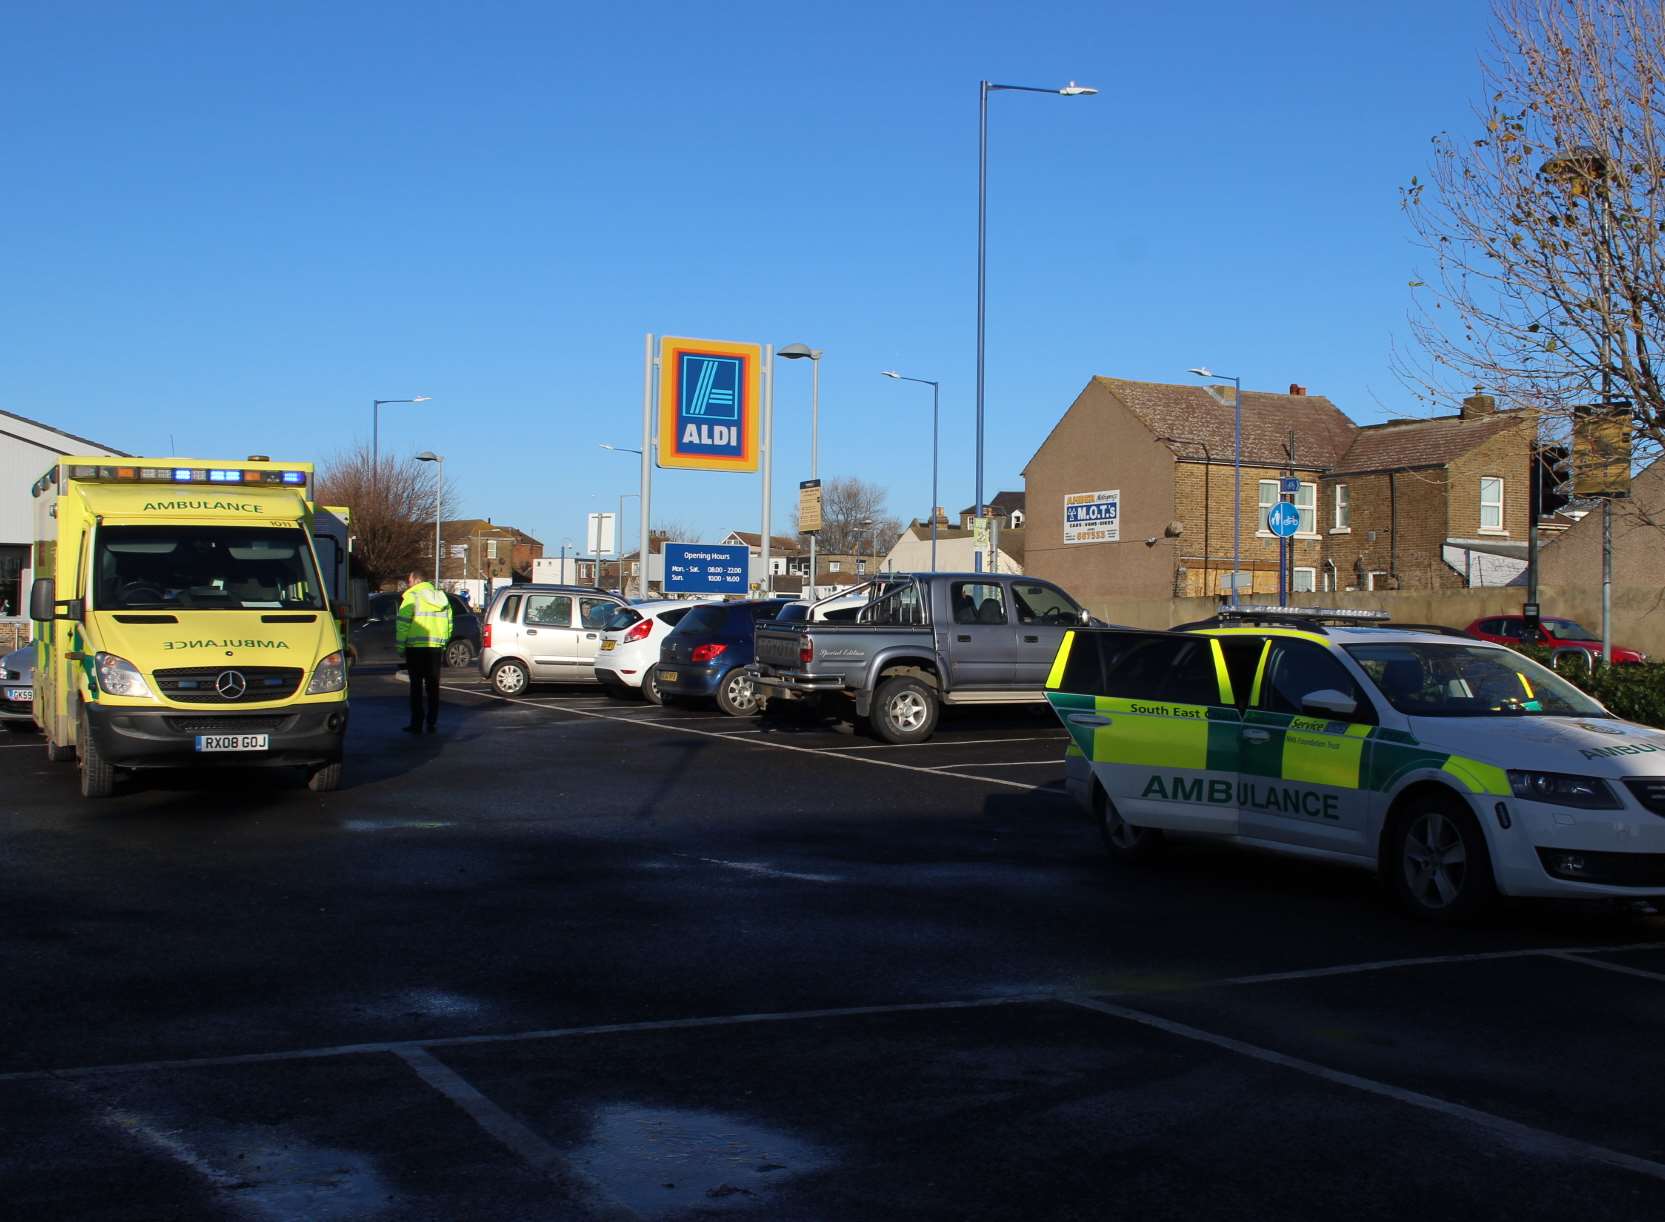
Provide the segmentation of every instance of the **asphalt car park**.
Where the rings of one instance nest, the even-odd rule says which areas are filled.
[[[0,1028],[0,1186],[13,1216],[67,1218],[741,1217],[842,1219],[1160,1216],[1654,1218],[1665,1215],[1664,919],[1633,905],[1510,904],[1476,926],[1442,930],[1404,920],[1363,873],[1193,843],[1148,868],[1107,865],[1094,826],[1061,794],[1063,733],[1045,709],[952,710],[930,743],[892,747],[821,722],[729,718],[708,707],[655,708],[574,686],[503,700],[472,675],[448,674],[439,736],[400,735],[406,692],[388,673],[354,673],[350,767],[339,792],[319,795],[261,774],[158,775],[91,806],[28,735],[0,739]]]

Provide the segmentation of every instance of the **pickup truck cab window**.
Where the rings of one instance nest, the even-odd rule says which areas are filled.
[[[1002,625],[1008,622],[1002,587],[998,584],[960,581],[951,585],[950,594],[954,623],[961,624]]]
[[[1080,622],[1081,608],[1063,592],[1050,585],[1033,581],[1014,582],[1011,588],[1018,621],[1024,624],[1073,625]]]

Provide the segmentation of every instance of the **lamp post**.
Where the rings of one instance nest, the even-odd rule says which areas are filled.
[[[376,475],[379,456],[379,407],[385,404],[413,404],[429,401],[431,396],[422,395],[409,399],[373,399],[373,423],[371,483],[373,488],[376,482]]]
[[[824,350],[813,349],[803,343],[793,343],[782,346],[775,355],[789,359],[809,359],[812,363],[812,404],[810,477],[812,481],[818,478],[818,401],[819,363]],[[810,602],[814,602],[816,575],[818,532],[810,532],[810,559],[809,566]]]
[[[990,93],[1005,91],[1041,93],[1069,97],[1096,95],[1098,89],[1079,85],[1073,79],[1063,88],[1045,88],[991,83],[987,80],[980,82],[980,112],[978,200],[977,314],[976,371],[975,484],[975,516],[981,518],[984,507],[983,486],[984,466],[986,265],[986,252],[988,100]],[[981,571],[981,553],[977,556],[977,570]]]
[[[644,600],[648,597],[649,545],[650,528],[644,513],[640,533],[642,537],[639,544],[639,565],[638,596]],[[609,443],[598,443],[599,447],[613,452],[628,453],[643,457],[643,451],[635,448],[615,446]],[[648,467],[644,457],[642,467],[641,488],[635,495],[645,505],[645,492]],[[620,531],[622,535],[622,502],[624,497],[620,496]],[[621,591],[625,588],[622,570],[619,578]]]
[[[1235,606],[1240,603],[1239,584],[1241,565],[1242,454],[1242,394],[1240,377],[1216,374],[1205,366],[1191,368],[1189,372],[1200,377],[1215,378],[1232,382],[1234,387],[1234,565],[1231,580],[1231,603]]]
[[[424,451],[415,456],[416,461],[436,463],[435,510],[435,585],[439,586],[441,575],[441,519],[443,487],[443,469],[444,457],[429,451]]]
[[[882,375],[893,379],[913,382],[930,386],[933,392],[932,487],[930,516],[931,520],[931,554],[930,567],[932,572],[937,571],[938,517],[938,450],[939,428],[939,402],[940,382],[907,376],[893,370],[886,370]]]

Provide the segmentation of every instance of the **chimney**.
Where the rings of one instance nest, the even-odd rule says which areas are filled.
[[[1462,401],[1460,417],[1467,420],[1493,414],[1496,410],[1495,398],[1489,394],[1476,393]]]
[[[1288,392],[1289,396],[1305,396],[1307,393],[1307,388],[1299,384],[1291,383]]]

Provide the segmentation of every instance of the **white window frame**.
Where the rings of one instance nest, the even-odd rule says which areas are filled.
[[[1280,499],[1278,479],[1267,480],[1263,479],[1257,482],[1256,535],[1263,537],[1275,537],[1266,527],[1267,515],[1271,505]],[[1265,497],[1269,487],[1271,491],[1270,501]]]
[[[841,572],[841,562],[836,560],[828,561],[828,572],[835,573]]]
[[[1350,488],[1348,484],[1338,483],[1333,487],[1332,504],[1332,523],[1331,534],[1342,534],[1351,533],[1350,504]]]
[[[1299,490],[1296,494],[1294,502],[1301,516],[1302,524],[1298,529],[1295,538],[1315,538],[1319,537],[1317,507],[1318,503],[1317,484],[1303,481],[1299,485]],[[1305,526],[1310,521],[1310,530]],[[1302,504],[1304,497],[1307,504]]]
[[[1317,527],[1317,483],[1302,481],[1294,502],[1303,520],[1303,525],[1310,521],[1311,529],[1298,528],[1295,538],[1312,539],[1320,537]],[[1276,538],[1266,527],[1266,519],[1270,506],[1281,498],[1279,479],[1274,478],[1257,480],[1257,501],[1256,536],[1271,538]],[[1268,487],[1271,491],[1271,500],[1265,499]],[[1303,505],[1303,496],[1307,502]]]
[[[1388,571],[1382,570],[1372,570],[1366,573],[1366,581],[1365,590],[1369,591],[1373,591],[1377,588],[1376,583],[1376,578],[1381,578],[1385,579],[1389,577]]]
[[[1292,569],[1291,593],[1310,592],[1317,592],[1317,571],[1315,567],[1297,566]],[[1306,574],[1308,583],[1303,590],[1300,582],[1300,574]]]
[[[1483,534],[1507,534],[1505,520],[1505,482],[1502,476],[1485,475],[1480,477],[1479,490],[1480,501],[1479,520],[1479,532]],[[1486,497],[1486,487],[1489,482],[1496,482],[1496,499],[1488,501]],[[1487,510],[1490,506],[1496,510],[1496,524],[1491,526],[1486,525]]]

